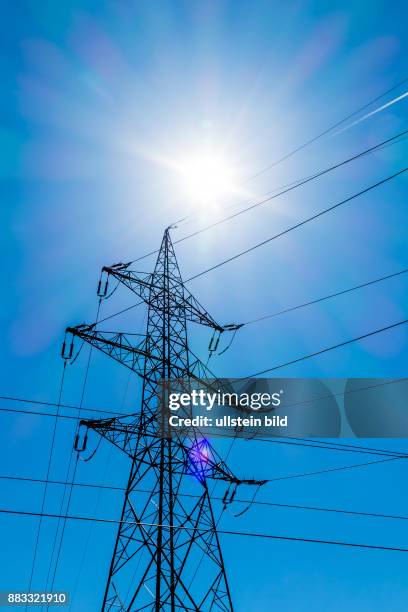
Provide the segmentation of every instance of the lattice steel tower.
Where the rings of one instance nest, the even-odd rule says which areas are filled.
[[[67,328],[67,333],[72,335],[71,343],[66,339],[63,350],[64,358],[72,357],[73,336],[79,337],[129,368],[142,378],[141,412],[124,417],[81,421],[81,425],[98,433],[130,457],[131,467],[101,610],[193,610],[197,611],[218,610],[229,611],[233,608],[209,490],[209,479],[223,480],[229,483],[261,484],[257,481],[237,479],[207,441],[199,438],[158,438],[157,423],[158,383],[163,380],[178,379],[200,380],[215,377],[188,347],[187,321],[211,327],[217,334],[237,326],[220,326],[183,285],[168,227],[164,234],[153,273],[138,273],[129,269],[130,263],[103,268],[98,293],[103,298],[107,292],[108,278],[113,277],[133,292],[148,305],[147,332],[136,346],[132,335],[99,331],[94,324]]]

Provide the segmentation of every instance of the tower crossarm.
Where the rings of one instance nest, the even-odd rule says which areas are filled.
[[[158,310],[162,309],[162,286],[157,285],[157,273],[154,283],[152,274],[133,271],[128,269],[126,264],[118,264],[114,266],[106,266],[102,268],[102,274],[106,274],[114,278],[128,288],[150,306]],[[178,295],[173,296],[170,306],[170,315],[176,317],[182,317],[191,322],[200,324],[211,328],[218,332],[230,331],[234,331],[242,326],[241,324],[232,324],[222,325],[218,323],[200,303],[188,289],[184,286],[182,292]],[[105,283],[104,290],[107,291],[107,284]],[[98,289],[98,291],[101,287],[101,282]]]
[[[144,370],[144,363],[146,358],[155,359],[149,352],[146,347],[146,339],[145,335],[137,347],[133,345],[126,334],[119,332],[115,332],[109,333],[96,330],[94,326],[80,325],[75,327],[67,327],[66,333],[78,338],[88,343],[95,348],[103,352],[112,358],[135,372],[141,377],[145,379]],[[68,356],[72,358],[72,348]],[[157,361],[160,361],[157,356]]]
[[[185,456],[185,466],[187,466],[187,472],[197,476],[199,479],[206,480],[210,479],[222,481],[234,485],[242,485],[240,484],[260,486],[264,485],[268,481],[238,477],[220,456],[212,444],[206,439],[199,435],[194,438],[190,438],[189,443],[184,439],[176,438],[176,443],[180,445]]]
[[[163,362],[168,365],[168,359],[161,356],[154,352],[155,345],[151,338],[140,333],[136,336],[143,339],[136,345],[130,340],[135,336],[121,332],[112,332],[96,330],[95,325],[78,325],[77,327],[66,327],[66,333],[78,338],[104,353],[133,371],[144,380],[148,380],[153,384],[157,382],[160,377],[156,372],[161,372]],[[186,369],[184,365],[172,364],[175,379],[184,379],[190,376],[197,380],[197,376],[192,372]],[[66,355],[66,348],[69,344],[65,339],[63,347],[62,356],[67,359],[72,358],[73,352],[73,347],[72,343]],[[157,363],[157,370],[154,369],[148,373],[145,372],[145,361],[148,359],[153,366]],[[177,340],[173,344],[178,345]]]
[[[132,414],[124,416],[106,419],[83,420],[81,424],[87,428],[93,430],[116,446],[133,459],[137,458],[135,454],[134,442],[141,434],[152,443],[157,439],[157,413],[153,411],[150,415]],[[66,332],[85,341],[135,372],[142,378],[155,382],[147,377],[143,370],[143,361],[147,358],[161,363],[161,359],[146,350],[146,338],[136,347],[131,344],[127,336],[120,332],[108,334],[98,331],[91,327],[82,325],[75,327],[68,327]],[[213,373],[196,356],[188,371],[179,368],[174,373],[178,375],[180,381],[194,381],[212,392],[216,392],[229,390],[228,383],[224,380],[215,378]],[[236,483],[259,484],[259,481],[250,481],[236,477],[216,454],[213,448],[206,458],[208,473],[212,478]],[[188,443],[180,442],[183,453],[187,459],[191,451]],[[185,465],[179,465],[174,468],[180,472],[185,469]],[[158,387],[157,393],[158,397],[160,392]]]
[[[220,457],[216,450],[211,445],[210,450],[209,464],[213,472],[209,475],[212,479],[225,481],[232,484],[239,485],[243,484],[248,485],[261,486],[266,484],[267,480],[240,478],[235,475],[224,461]]]
[[[142,378],[154,382],[159,379],[153,371],[149,377],[145,372],[144,364],[147,358],[154,364],[161,365],[164,358],[154,353],[150,348],[154,349],[151,339],[144,335],[137,335],[143,339],[135,346],[130,339],[131,335],[120,332],[107,332],[96,330],[95,325],[79,325],[74,327],[66,327],[66,333],[78,338],[89,344],[130,369]],[[225,382],[217,380],[213,372],[199,359],[190,351],[192,357],[191,365],[188,369],[183,365],[172,364],[173,379],[184,380],[193,380],[204,385],[210,389],[221,388],[225,387]],[[65,339],[62,357],[71,358],[73,353],[72,346],[67,355],[64,354],[67,343]],[[204,381],[204,379],[211,379],[211,383]],[[168,361],[165,357],[164,362],[167,366]],[[176,346],[177,341],[173,341]]]
[[[148,463],[144,459],[148,445],[157,440],[156,432],[157,428],[156,421],[152,414],[148,423],[140,414],[127,415],[123,421],[116,418],[104,419],[81,419],[80,424],[81,428],[93,431],[112,444],[127,455],[133,460],[137,459],[141,463]],[[87,443],[81,442],[78,436],[77,450],[84,451]],[[141,440],[142,435],[145,442],[138,448],[136,442]],[[83,438],[87,441],[88,434],[87,432]]]
[[[190,292],[184,287],[184,306],[186,319],[192,322],[198,323],[209,327],[217,331],[222,333],[224,330],[224,326],[218,324],[208,312]]]
[[[108,286],[108,281],[109,277],[112,277],[125,286],[147,303],[149,303],[149,297],[152,286],[152,279],[153,275],[150,273],[138,272],[127,269],[128,264],[117,264],[112,266],[103,266],[101,273],[101,278],[102,280],[104,274],[106,274],[106,281],[101,280],[99,284],[98,288],[98,292],[102,297],[106,297]]]
[[[129,456],[133,461],[158,468],[160,466],[152,461],[149,455],[149,447],[154,447],[159,441],[155,419],[153,415],[148,422],[139,415],[129,415],[125,417],[117,417],[109,419],[82,419],[80,425],[97,433]],[[181,452],[179,456],[184,458],[174,461],[174,473],[182,474],[196,472],[204,475],[206,479],[218,480],[237,485],[243,484],[261,486],[267,482],[266,480],[259,480],[237,477],[220,457],[216,450],[207,440],[200,437],[197,432],[196,437],[185,438],[175,437],[173,441],[174,445],[179,447]],[[140,440],[135,450],[134,440]],[[143,438],[143,444],[140,443]]]

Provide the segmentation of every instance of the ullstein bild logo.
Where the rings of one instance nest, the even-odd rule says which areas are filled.
[[[180,380],[162,381],[159,385],[158,432],[161,437],[177,436],[230,437],[282,436],[287,437],[301,436],[316,437],[408,437],[408,379],[233,379]]]

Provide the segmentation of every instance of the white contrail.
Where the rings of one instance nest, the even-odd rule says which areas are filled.
[[[390,101],[384,104],[378,108],[368,113],[360,118],[331,134],[333,136],[338,134],[350,128],[376,114],[396,103],[408,96],[408,90],[406,92],[397,97]]]

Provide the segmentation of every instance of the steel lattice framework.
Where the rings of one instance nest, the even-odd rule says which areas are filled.
[[[208,484],[209,479],[222,480],[231,483],[263,484],[258,481],[237,479],[207,440],[176,437],[166,438],[158,436],[157,415],[159,382],[165,380],[214,378],[213,374],[188,348],[187,321],[211,327],[217,334],[236,326],[220,326],[184,286],[168,229],[164,233],[153,274],[139,273],[129,270],[129,263],[103,268],[103,274],[114,278],[133,292],[148,305],[147,333],[136,346],[131,335],[98,331],[95,324],[67,328],[67,332],[72,335],[71,344],[64,342],[63,357],[71,358],[74,337],[78,337],[132,370],[142,378],[142,395],[140,412],[126,417],[82,421],[81,425],[98,433],[130,457],[131,466],[101,610],[157,610],[231,611],[233,607]],[[102,295],[106,295],[107,281],[102,280]],[[101,282],[98,291],[101,296]]]

